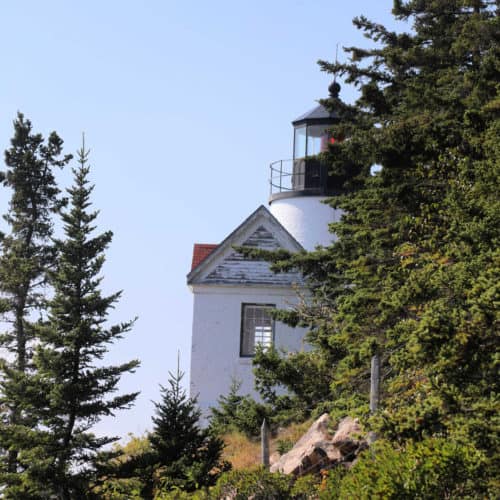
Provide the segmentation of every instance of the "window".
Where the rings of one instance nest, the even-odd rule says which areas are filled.
[[[295,127],[294,132],[294,159],[303,158],[306,156],[306,129],[307,131],[306,125]]]
[[[265,349],[272,345],[274,337],[274,321],[270,314],[270,310],[276,307],[274,304],[242,304],[241,336],[240,347],[240,357],[249,357],[254,356],[256,345],[262,345]]]
[[[313,156],[319,154],[319,153],[328,149],[327,145],[328,137],[328,131],[325,125],[312,125],[308,126],[307,133],[307,156]]]

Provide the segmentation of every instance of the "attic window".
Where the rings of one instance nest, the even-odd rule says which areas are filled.
[[[261,345],[265,349],[269,348],[272,344],[274,339],[274,321],[270,314],[270,310],[276,307],[275,304],[242,304],[241,336],[240,347],[240,357],[251,357],[255,355],[255,349],[257,345]]]

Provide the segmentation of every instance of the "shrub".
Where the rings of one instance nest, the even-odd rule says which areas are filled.
[[[278,439],[276,445],[276,449],[280,455],[284,455],[285,454],[292,449],[295,443],[292,441],[288,439]]]
[[[388,442],[380,441],[373,444],[371,449],[365,451],[353,468],[342,479],[339,492],[339,499],[368,499],[377,498],[407,500],[434,498],[483,498],[486,493],[485,484],[481,478],[482,456],[471,446],[453,442],[443,438],[428,438],[421,442],[410,444],[403,450],[394,449]]]
[[[93,493],[97,494],[97,497],[103,500],[139,500],[143,498],[141,494],[143,484],[139,478],[111,478],[104,481],[98,488],[94,488]]]
[[[183,490],[177,489],[168,491],[163,491],[159,492],[154,496],[154,500],[208,500],[212,498],[206,489],[191,492],[187,492]]]
[[[211,492],[212,499],[222,499],[228,497],[238,500],[246,500],[251,497],[254,500],[287,500],[291,498],[291,494],[293,479],[289,476],[277,473],[271,473],[261,468],[253,471],[233,471],[223,474]]]
[[[291,490],[291,498],[298,500],[315,500],[320,498],[319,494],[319,490],[321,478],[316,475],[307,475],[301,477],[296,480]]]
[[[322,500],[337,500],[340,496],[340,489],[343,477],[349,472],[346,468],[342,466],[338,466],[328,471],[322,471],[322,479],[321,483],[318,488],[319,492],[319,498]]]
[[[151,446],[147,436],[135,436],[129,433],[129,441],[122,445],[117,443],[113,444],[113,450],[110,458],[105,462],[101,464],[103,475],[96,484],[92,486],[91,491],[96,497],[105,500],[140,500],[143,496],[145,486],[148,482],[151,471],[145,465],[144,457],[148,457],[151,452]]]

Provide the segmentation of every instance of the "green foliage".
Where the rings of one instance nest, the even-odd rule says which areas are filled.
[[[390,442],[383,440],[377,441],[359,457],[355,464],[349,469],[340,465],[328,471],[323,471],[318,475],[309,475],[296,479],[280,474],[272,474],[262,469],[251,471],[234,471],[222,475],[215,487],[210,490],[210,498],[221,499],[230,496],[237,499],[257,498],[268,499],[312,499],[339,500],[383,498],[388,499],[475,498],[494,498],[497,485],[488,482],[489,473],[485,469],[485,456],[476,450],[473,445],[455,442],[442,438],[428,438],[420,442],[412,442],[403,447],[395,447]]]
[[[241,382],[233,380],[230,387],[230,390],[227,396],[220,396],[216,407],[211,408],[210,428],[218,435],[235,430],[244,434],[249,437],[255,437],[260,435],[260,429],[264,419],[269,420],[271,414],[271,410],[270,406],[257,402],[248,395],[243,396],[238,394]]]
[[[389,443],[380,441],[375,443],[370,450],[366,451],[351,470],[342,479],[338,498],[343,499],[357,498],[362,499],[382,498],[393,499],[456,498],[486,498],[488,494],[482,473],[483,457],[471,446],[465,446],[440,438],[430,438],[418,443],[408,445],[406,449],[395,450]]]
[[[303,354],[305,366],[310,358],[311,371],[301,388],[299,379],[292,391],[303,393],[313,407],[323,403],[320,394],[314,393],[314,371],[318,380],[327,377],[333,416],[349,414],[367,419],[371,355],[380,354],[382,379],[380,412],[366,423],[396,444],[440,436],[472,444],[485,459],[485,469],[492,478],[498,476],[499,423],[498,404],[498,330],[500,213],[499,80],[500,75],[498,35],[500,27],[496,3],[479,0],[395,1],[395,16],[412,24],[412,32],[396,33],[361,16],[353,22],[377,48],[346,48],[352,59],[346,63],[319,62],[323,69],[341,76],[360,90],[360,97],[354,105],[347,105],[334,96],[323,103],[338,113],[340,119],[331,132],[347,140],[333,144],[322,160],[329,161],[331,174],[345,180],[342,194],[329,202],[344,213],[341,221],[330,226],[338,239],[332,246],[305,254],[268,256],[277,271],[294,268],[304,273],[312,298],[282,319],[309,327],[313,352]],[[258,383],[264,394],[273,398],[271,385],[295,380],[292,362],[272,352],[257,359]],[[377,176],[369,173],[374,163],[382,167]]]
[[[232,497],[236,500],[252,498],[263,500],[277,500],[281,499],[294,500],[310,500],[322,498],[332,500],[338,496],[328,496],[332,489],[328,489],[319,476],[311,475],[301,477],[296,479],[292,476],[270,472],[261,468],[256,470],[234,471],[223,474],[215,486],[210,489],[210,498],[216,500]],[[335,476],[341,478],[343,474]]]
[[[151,479],[153,472],[146,462],[147,457],[151,455],[151,445],[149,439],[145,436],[138,437],[130,434],[128,442],[123,445],[116,443],[113,446],[113,456],[109,458],[107,463],[101,465],[102,476],[98,478],[91,487],[92,494],[99,498],[106,500],[137,499],[143,498],[142,493],[152,481]]]
[[[287,439],[282,440],[278,439],[276,445],[276,451],[281,455],[285,454],[292,449],[295,443],[291,440]]]
[[[211,491],[211,497],[215,499],[221,499],[229,497],[238,500],[246,500],[249,498],[256,500],[287,500],[292,498],[291,491],[293,483],[293,479],[286,475],[277,473],[271,473],[263,469],[259,469],[254,471],[232,471],[222,475],[216,485]]]
[[[286,425],[291,422],[298,422],[306,420],[317,406],[328,401],[331,395],[330,385],[332,376],[332,361],[320,351],[309,352],[281,353],[273,347],[267,350],[257,349],[254,361],[254,371],[256,379],[256,388],[266,402],[272,409],[269,413],[268,421],[276,425]],[[284,395],[283,388],[288,389]],[[276,391],[278,386],[282,392]]]
[[[231,430],[235,424],[239,407],[242,402],[246,397],[238,394],[242,382],[235,379],[232,379],[228,396],[222,395],[217,399],[217,406],[210,408],[211,415],[210,418],[210,425],[214,430],[216,432],[220,434]]]
[[[176,374],[169,373],[168,387],[161,387],[162,399],[156,404],[156,414],[153,418],[153,431],[142,438],[132,437],[126,445],[115,447],[114,456],[103,469],[103,475],[93,489],[97,496],[111,495],[108,498],[119,498],[129,485],[142,498],[150,499],[185,498],[205,498],[203,488],[214,484],[222,471],[228,470],[229,464],[221,460],[224,443],[212,430],[200,427],[201,414],[196,403],[196,398],[189,398],[181,385],[183,375],[178,366]]]
[[[157,490],[166,492],[177,489],[188,491],[193,491],[201,487],[214,484],[220,472],[228,469],[229,465],[220,460],[224,445],[223,441],[213,433],[211,429],[200,427],[201,412],[196,405],[196,398],[189,398],[181,385],[183,375],[178,366],[176,375],[170,372],[169,387],[161,387],[162,398],[159,403],[155,403],[156,409],[156,415],[153,419],[154,428],[149,437],[152,448],[152,458],[154,466],[154,482]]]
[[[105,480],[103,484],[94,490],[100,499],[105,500],[140,500],[143,498],[141,494],[143,488],[143,484],[141,480],[137,478],[110,478]]]
[[[33,319],[43,305],[42,289],[46,281],[46,273],[54,258],[54,252],[50,240],[53,233],[52,213],[57,212],[64,203],[56,184],[54,170],[67,164],[71,157],[62,155],[63,142],[54,131],[46,141],[41,134],[32,133],[32,123],[19,112],[14,124],[14,135],[9,149],[5,151],[6,171],[0,173],[0,183],[12,191],[8,212],[3,217],[7,223],[9,230],[7,234],[0,233],[0,312],[3,326],[10,325],[8,329],[0,333],[0,346],[2,353],[11,352],[10,356],[0,360],[0,450],[9,450],[5,453],[0,453],[0,482],[4,484],[16,483],[17,454],[24,441],[22,424],[32,425],[22,413],[20,400],[30,388],[23,382],[23,377],[30,369],[32,342],[36,335],[38,324]]]
[[[192,492],[188,492],[181,490],[176,489],[171,491],[165,492],[160,492],[155,495],[154,500],[208,500],[213,498],[208,491],[204,489]]]
[[[139,361],[133,361],[115,366],[105,366],[101,362],[110,345],[131,329],[132,322],[106,327],[105,323],[110,310],[118,300],[121,292],[103,297],[99,288],[104,255],[113,235],[109,232],[94,236],[96,212],[89,212],[91,188],[88,183],[87,153],[83,146],[79,153],[80,168],[74,170],[74,186],[68,190],[71,205],[63,214],[65,240],[54,240],[56,259],[48,275],[54,294],[48,302],[48,319],[38,328],[36,345],[32,362],[33,372],[25,374],[21,380],[25,388],[24,394],[18,394],[16,400],[24,409],[24,414],[29,421],[17,430],[30,437],[19,446],[18,462],[21,470],[17,472],[18,486],[4,490],[6,498],[28,495],[32,491],[67,499],[82,496],[89,488],[89,484],[97,475],[98,463],[107,453],[102,451],[104,447],[118,438],[94,435],[89,429],[103,417],[130,406],[138,393],[111,396],[116,390],[121,375],[134,370]]]
[[[292,498],[299,500],[314,500],[319,498],[319,490],[321,482],[320,476],[312,475],[307,475],[297,478],[294,483],[290,493]]]
[[[343,478],[349,473],[345,467],[341,466],[337,466],[327,471],[323,471],[321,484],[319,485],[318,490],[319,498],[322,500],[336,500],[340,498],[340,490],[342,483]]]

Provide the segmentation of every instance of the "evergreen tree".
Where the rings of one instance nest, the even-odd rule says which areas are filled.
[[[38,425],[31,429],[25,426],[24,431],[29,438],[19,450],[19,460],[24,470],[18,473],[19,482],[3,491],[6,498],[57,498],[61,499],[84,498],[88,496],[91,482],[95,479],[105,446],[117,440],[117,437],[97,437],[90,430],[103,416],[112,416],[116,410],[130,407],[138,393],[110,396],[116,391],[121,375],[133,371],[140,363],[136,360],[113,366],[105,366],[102,362],[111,344],[122,337],[133,326],[133,321],[106,327],[107,316],[120,297],[121,291],[105,297],[99,288],[102,280],[101,271],[105,259],[104,252],[113,238],[110,231],[94,236],[97,212],[89,211],[92,188],[88,180],[89,168],[87,164],[88,151],[82,146],[78,153],[80,166],[74,170],[74,186],[69,190],[70,206],[63,214],[65,240],[54,240],[57,256],[55,265],[49,276],[54,293],[48,304],[48,319],[38,331],[38,341],[33,359],[34,373],[25,377],[26,384],[32,388],[22,400],[23,407]]]
[[[155,457],[156,481],[162,489],[170,490],[176,487],[188,491],[192,491],[200,487],[214,484],[220,471],[227,468],[227,464],[221,462],[221,456],[224,445],[223,441],[214,435],[209,428],[200,428],[201,411],[197,406],[197,398],[189,397],[181,386],[183,375],[178,366],[175,374],[169,372],[170,376],[167,387],[160,386],[162,397],[160,403],[155,403],[156,414],[153,418],[153,430],[149,437]]]
[[[332,175],[341,180],[345,194],[330,201],[332,205],[345,211],[341,222],[331,225],[339,240],[329,248],[308,254],[269,256],[277,270],[299,268],[309,281],[313,299],[292,314],[282,313],[281,318],[310,326],[309,339],[322,358],[331,360],[331,399],[336,415],[349,413],[367,416],[370,357],[377,352],[382,357],[383,391],[380,412],[370,423],[393,441],[422,440],[433,434],[471,442],[484,457],[490,479],[496,476],[493,466],[498,448],[498,373],[498,274],[500,211],[497,190],[500,172],[498,140],[499,124],[499,36],[498,3],[481,0],[395,0],[393,11],[397,18],[414,23],[412,33],[395,33],[360,16],[354,23],[379,45],[373,49],[347,48],[351,62],[335,64],[320,62],[323,69],[342,76],[360,89],[360,99],[352,107],[333,97],[324,103],[338,111],[341,119],[332,134],[349,139],[333,144],[323,158],[330,163]],[[377,175],[370,175],[370,167],[376,163],[383,168]]]
[[[216,407],[210,407],[210,428],[218,435],[228,432],[235,431],[243,433],[248,437],[256,437],[260,435],[263,420],[265,419],[269,422],[272,417],[272,406],[255,401],[249,394],[243,396],[238,393],[241,386],[241,381],[233,378],[228,395],[222,395],[218,398]]]
[[[228,396],[222,395],[218,398],[217,407],[211,407],[210,426],[213,429],[219,434],[226,432],[235,426],[238,411],[245,397],[239,394],[242,383],[239,379],[232,378]]]
[[[0,183],[13,191],[8,211],[4,218],[10,230],[5,234],[0,234],[0,311],[3,323],[11,327],[0,335],[0,350],[5,357],[0,362],[0,409],[2,416],[0,423],[0,448],[5,451],[1,460],[0,473],[14,474],[18,471],[17,455],[19,439],[23,439],[17,432],[17,426],[24,422],[24,413],[18,399],[29,389],[22,383],[23,376],[31,370],[32,341],[36,336],[36,326],[35,313],[40,310],[43,300],[43,287],[46,282],[46,272],[53,262],[54,254],[50,240],[53,230],[52,214],[59,211],[63,203],[59,195],[54,172],[55,168],[61,168],[69,162],[71,155],[62,155],[63,142],[54,131],[45,142],[43,135],[32,133],[32,123],[19,112],[14,124],[14,135],[9,149],[5,151],[6,171],[0,173]]]

